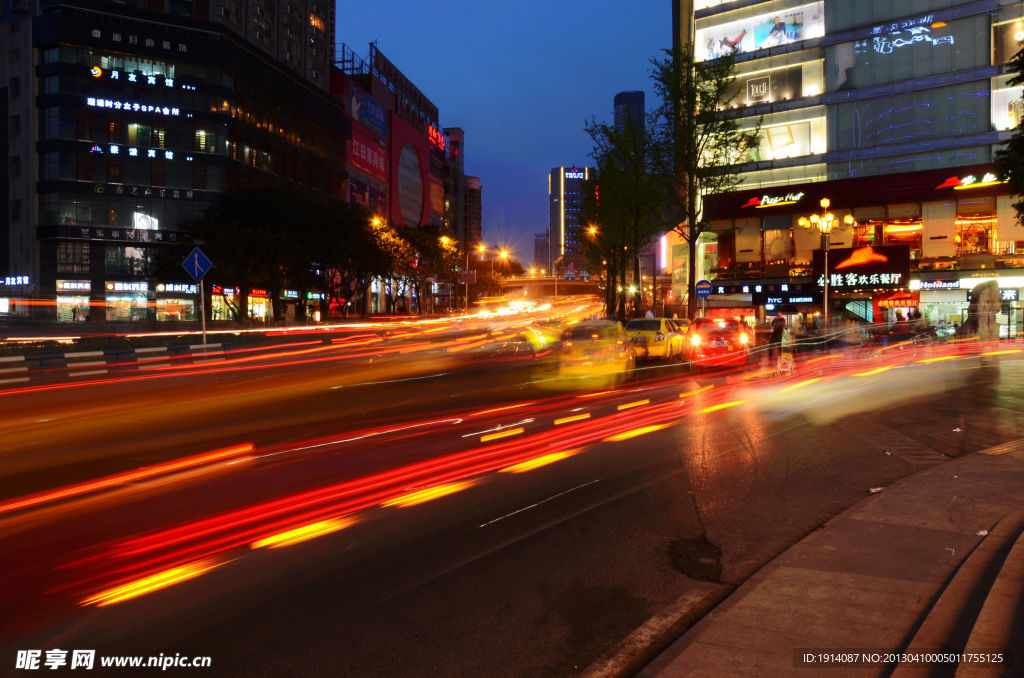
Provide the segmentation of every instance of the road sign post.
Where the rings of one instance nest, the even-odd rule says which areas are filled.
[[[695,285],[695,293],[701,300],[701,316],[705,316],[705,301],[712,291],[712,284],[706,280],[700,280]]]
[[[212,266],[212,263],[206,255],[196,246],[184,260],[182,265],[188,273],[198,284],[200,292],[200,305],[199,309],[201,318],[202,338],[202,344],[207,344],[205,316],[205,294],[203,282],[204,276]]]

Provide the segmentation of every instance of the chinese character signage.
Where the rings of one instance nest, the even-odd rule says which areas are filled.
[[[908,287],[910,275],[909,247],[905,245],[885,246],[831,249],[828,254],[828,283],[831,291],[854,290],[899,289]],[[824,286],[824,251],[815,249],[813,263],[813,274],[819,288]]]
[[[366,172],[373,177],[386,182],[388,178],[387,176],[386,157],[384,152],[375,141],[353,130],[352,137],[350,141],[350,161],[352,165]]]

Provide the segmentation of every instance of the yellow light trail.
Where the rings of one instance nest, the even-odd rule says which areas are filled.
[[[617,406],[617,410],[620,411],[642,406],[650,403],[650,399],[644,399],[644,400],[623,404]]]
[[[743,379],[750,379],[763,376],[776,374],[776,369],[770,369],[745,375],[744,375]],[[679,397],[683,397],[682,395]]]
[[[817,382],[821,380],[821,378],[814,378],[795,384],[791,385],[781,389],[781,392],[789,391],[804,386]]]
[[[471,414],[465,416],[476,416],[504,411],[521,408],[533,404],[533,402],[525,402],[522,403],[480,411],[471,413]]]
[[[857,373],[853,376],[869,376],[883,372],[893,368],[891,366],[887,366],[861,373]]]
[[[692,391],[681,393],[679,394],[679,398],[683,398],[703,392],[713,388],[713,385],[707,385],[709,386],[702,387]]]
[[[450,483],[408,493],[385,501],[381,505],[387,507],[393,506],[406,507],[423,503],[455,493],[473,486],[475,482],[465,481],[467,482]]]
[[[708,407],[698,411],[697,414],[701,414],[708,413],[719,410],[739,405],[740,404],[746,402],[746,400],[740,400],[721,404]]]
[[[298,543],[344,529],[354,523],[354,519],[333,518],[317,522],[263,538],[249,544],[252,549],[267,547],[268,548],[278,548]]]
[[[223,564],[212,557],[189,564],[172,568],[102,592],[81,601],[80,606],[94,605],[98,607],[110,605],[153,592],[196,577]]]
[[[585,420],[591,417],[591,413],[582,413],[584,414],[575,415],[554,420],[554,425],[558,426],[559,425]]]
[[[944,356],[938,357],[919,360],[916,362],[921,363],[929,363],[956,359],[962,356],[953,355],[955,356]]]
[[[597,392],[577,395],[576,398],[589,398],[596,397],[609,394],[614,393],[614,391],[600,391],[602,392]]]
[[[493,440],[512,436],[520,434],[524,432],[524,428],[518,426],[518,428],[501,431],[494,433],[481,436],[480,441],[483,442],[487,442]]]
[[[660,430],[667,428],[671,424],[663,424],[661,425],[652,425],[639,428],[613,435],[607,438],[605,438],[603,442],[614,442],[621,441],[636,437]]]
[[[1007,354],[1018,353],[1022,352],[1022,349],[1015,349],[1011,350],[1007,350],[986,352],[984,352],[979,355],[1000,355]]]
[[[579,450],[573,450],[548,454],[543,456],[501,469],[501,472],[508,473],[520,473],[532,470],[564,459],[577,453]]]
[[[830,355],[816,358],[808,360],[807,363],[809,364],[821,361],[834,359],[842,356],[838,354],[833,354],[835,355]]]

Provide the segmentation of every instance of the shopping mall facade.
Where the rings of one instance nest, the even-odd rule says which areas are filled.
[[[242,186],[296,186],[360,204],[390,222],[417,225],[446,223],[447,140],[437,122],[437,109],[374,47],[367,62],[346,49],[339,69],[334,62],[333,5],[304,0],[279,6],[269,15],[254,4],[147,2],[109,3],[98,0],[44,0],[38,3],[13,2],[0,9],[7,53],[0,64],[0,122],[4,155],[0,193],[7,210],[0,216],[0,319],[30,319],[75,322],[166,322],[199,320],[199,287],[183,269],[160,274],[153,264],[159,249],[192,244],[186,230],[223,191]],[[205,280],[207,312],[216,321],[229,319],[233,289],[218,279],[216,261]],[[272,305],[265,290],[254,289],[247,302],[253,319],[269,319]],[[387,283],[374,280],[366,310],[382,311]],[[294,291],[284,290],[281,302],[293,312],[301,302],[318,308],[320,292],[300,301]]]
[[[692,42],[697,60],[733,53],[737,63],[736,93],[731,109],[743,128],[762,122],[761,144],[743,170],[737,191],[719,198],[704,216],[710,226],[701,243],[697,275],[714,283],[708,307],[760,322],[781,305],[789,315],[821,313],[824,278],[823,236],[816,230],[801,227],[800,219],[825,213],[820,200],[827,197],[837,225],[829,238],[830,313],[848,312],[874,322],[890,321],[896,313],[918,308],[933,325],[959,325],[965,316],[969,291],[982,281],[997,279],[1009,312],[999,314],[1004,334],[1021,334],[1020,290],[1024,285],[1024,227],[1018,224],[1007,187],[997,179],[993,162],[1000,143],[1010,135],[1024,112],[1020,87],[1010,88],[1006,65],[1024,34],[1024,4],[994,1],[913,3],[914,14],[907,3],[864,3],[851,0],[696,1],[696,5],[674,1],[675,39],[681,44]],[[665,263],[662,293],[672,300],[685,296],[686,246],[670,239],[662,244]],[[854,250],[876,259],[872,275],[856,275],[849,262]]]

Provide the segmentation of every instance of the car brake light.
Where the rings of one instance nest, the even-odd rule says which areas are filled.
[[[566,348],[571,348],[573,345],[572,341],[565,341],[562,345]]]

